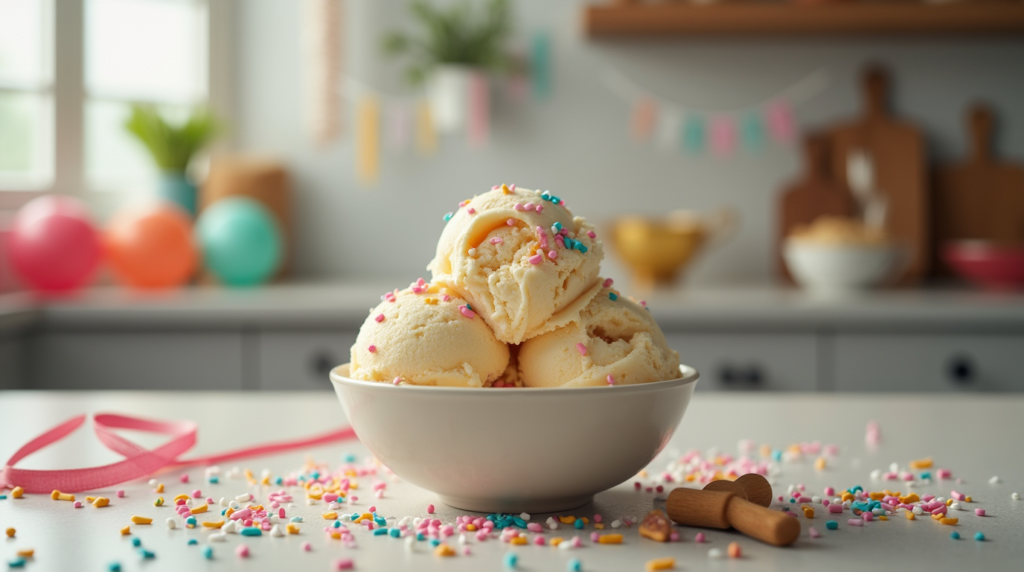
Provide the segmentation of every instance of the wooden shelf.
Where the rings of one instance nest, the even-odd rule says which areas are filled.
[[[934,4],[894,2],[873,2],[808,5],[781,3],[728,3],[699,5],[663,1],[655,2],[588,6],[584,14],[584,25],[587,36],[594,37],[747,34],[752,35],[837,35],[860,34],[940,34],[1024,33],[1024,2],[1001,2]]]

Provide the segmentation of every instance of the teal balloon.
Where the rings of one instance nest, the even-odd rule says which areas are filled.
[[[765,134],[764,126],[760,116],[754,113],[749,113],[742,119],[741,135],[744,145],[748,150],[755,151],[761,150],[764,144]]]
[[[684,120],[682,137],[684,149],[692,153],[699,153],[703,151],[705,146],[706,132],[705,123],[703,119],[699,117],[691,115]]]
[[[253,286],[263,283],[275,273],[282,259],[282,235],[274,216],[263,206],[254,200],[242,197],[229,197],[216,202],[203,211],[196,224],[196,238],[202,249],[205,267],[226,285],[240,287]]]

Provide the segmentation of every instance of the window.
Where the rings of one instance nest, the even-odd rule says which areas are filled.
[[[192,106],[211,100],[210,12],[223,13],[223,5],[215,10],[212,0],[0,0],[0,196],[10,199],[10,191],[104,192],[145,192],[154,186],[156,168],[142,147],[122,128],[132,102],[152,103],[170,115],[184,115]],[[219,33],[218,46],[226,42]]]

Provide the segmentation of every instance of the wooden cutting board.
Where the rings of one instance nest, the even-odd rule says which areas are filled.
[[[854,199],[846,189],[834,183],[831,173],[829,139],[821,134],[809,134],[805,140],[805,171],[801,178],[783,190],[779,203],[776,242],[776,262],[779,274],[786,281],[792,283],[792,279],[782,257],[783,242],[796,226],[809,224],[822,215],[850,217],[855,216],[857,212]]]
[[[1024,165],[1000,161],[994,156],[991,145],[995,124],[993,111],[985,105],[976,105],[968,111],[967,124],[969,143],[969,155],[963,162],[938,167],[935,172],[934,215],[933,219],[935,235],[933,253],[936,273],[947,275],[951,272],[941,262],[940,251],[943,241],[973,239],[1019,244],[1024,244]]]
[[[885,71],[874,66],[865,72],[863,82],[865,108],[862,117],[831,129],[833,171],[837,182],[849,190],[846,168],[849,153],[859,150],[865,151],[873,163],[875,192],[886,195],[888,201],[888,214],[885,228],[892,237],[910,249],[910,260],[900,283],[913,284],[926,275],[931,261],[929,202],[925,143],[920,129],[912,124],[893,117],[888,109],[889,81]]]

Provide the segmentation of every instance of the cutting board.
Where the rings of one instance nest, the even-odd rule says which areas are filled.
[[[788,282],[793,283],[782,256],[782,248],[784,240],[796,226],[809,224],[822,215],[850,217],[855,216],[857,211],[854,199],[846,189],[834,183],[830,161],[830,147],[828,138],[821,134],[809,134],[805,140],[805,171],[800,179],[783,190],[779,203],[776,243],[776,263],[780,276]]]
[[[991,144],[995,127],[994,114],[988,106],[976,105],[968,111],[967,124],[969,143],[969,155],[963,162],[939,167],[935,172],[934,215],[933,221],[935,238],[933,252],[937,274],[950,274],[949,270],[942,265],[939,253],[943,242],[951,240],[974,239],[1009,243],[1024,244],[1024,165],[1000,161],[994,156]]]
[[[929,203],[925,143],[921,130],[911,123],[894,118],[888,109],[889,82],[887,73],[879,67],[872,67],[865,72],[862,81],[864,108],[862,116],[848,123],[839,125],[831,130],[833,171],[836,180],[848,190],[846,166],[850,153],[859,150],[866,152],[873,163],[875,192],[885,195],[888,200],[888,214],[885,227],[889,235],[909,249],[909,260],[904,274],[899,281],[903,284],[914,284],[926,275],[931,261]]]

